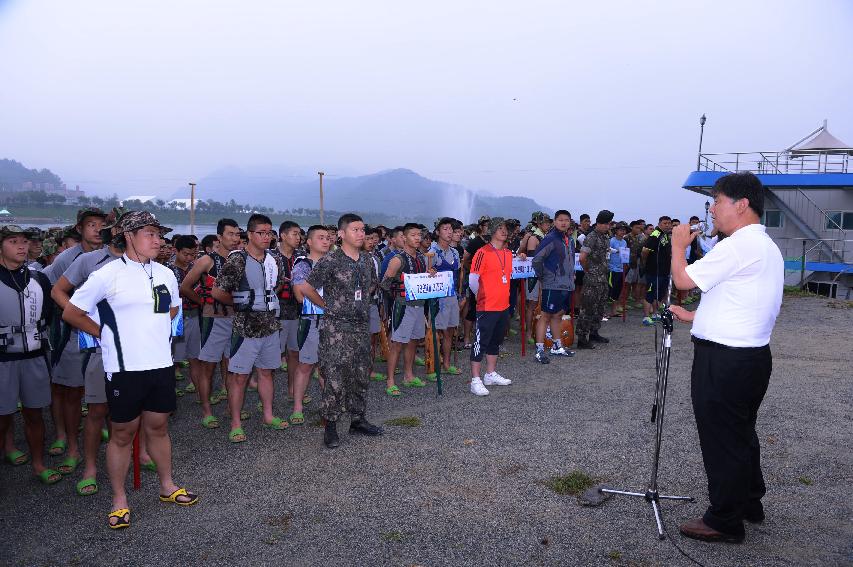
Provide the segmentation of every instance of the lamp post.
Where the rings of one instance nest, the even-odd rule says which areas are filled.
[[[703,140],[704,126],[707,120],[705,114],[703,113],[699,120],[700,126],[700,131],[699,150],[697,158],[697,172],[700,168],[701,162],[702,142]]]
[[[191,190],[190,201],[190,225],[191,229],[190,233],[194,235],[195,233],[195,192],[196,182],[188,182]]]
[[[318,170],[319,180],[319,184],[320,206],[320,224],[324,226],[324,201],[323,184],[323,180],[324,172]]]

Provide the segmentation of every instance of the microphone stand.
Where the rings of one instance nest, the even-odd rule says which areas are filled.
[[[660,500],[670,500],[696,502],[693,497],[685,496],[661,495],[658,490],[658,480],[659,464],[662,440],[665,403],[671,350],[673,325],[673,315],[669,309],[672,286],[672,278],[670,274],[665,303],[666,308],[660,317],[663,331],[660,341],[660,350],[656,349],[656,363],[657,377],[655,393],[651,414],[651,422],[656,423],[656,431],[650,480],[646,492],[636,492],[606,488],[599,489],[600,493],[624,495],[643,498],[651,505],[656,522],[659,540],[665,539],[660,507]]]

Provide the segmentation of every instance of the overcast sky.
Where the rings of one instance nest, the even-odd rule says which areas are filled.
[[[850,36],[853,2],[842,0],[748,2],[728,0],[582,3],[561,1],[320,2],[149,0],[145,2],[0,0],[0,156],[57,172],[69,184],[102,191],[163,193],[225,166],[279,168],[290,172],[352,174],[406,166],[425,176],[499,194],[527,195],[551,207],[565,207],[576,214],[610,207],[620,217],[700,214],[704,199],[679,188],[695,164],[701,113],[706,113],[705,152],[783,149],[827,120],[833,135],[853,144],[853,53]]]

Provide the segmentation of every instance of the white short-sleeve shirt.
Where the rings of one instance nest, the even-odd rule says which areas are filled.
[[[176,278],[171,270],[155,262],[143,264],[133,261],[125,256],[106,265],[91,274],[84,284],[75,291],[70,300],[72,304],[86,312],[98,311],[101,328],[101,345],[105,372],[150,370],[168,367],[173,364],[171,349],[171,318],[169,313],[154,313],[153,287],[164,285],[171,296],[170,307],[178,307],[181,303]]]
[[[784,274],[784,261],[778,248],[765,231],[765,227],[759,224],[751,224],[737,230],[731,236],[720,241],[702,258],[687,267],[687,274],[704,293],[694,319],[691,334],[695,337],[734,347],[760,347],[768,344],[782,301]]]

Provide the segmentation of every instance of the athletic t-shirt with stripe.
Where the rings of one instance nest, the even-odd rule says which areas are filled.
[[[477,312],[492,311],[503,311],[509,308],[510,285],[512,270],[512,253],[506,248],[496,249],[493,245],[489,244],[480,248],[473,256],[471,268],[471,274],[479,274],[479,287],[477,295]]]
[[[125,255],[117,261],[113,261],[91,274],[83,285],[76,290],[69,302],[85,312],[97,310],[102,328],[100,340],[105,372],[153,370],[172,366],[171,339],[171,319],[169,313],[154,313],[153,289],[163,284],[171,295],[170,307],[177,307],[181,304],[177,281],[171,270],[155,261],[143,265],[131,260]]]

